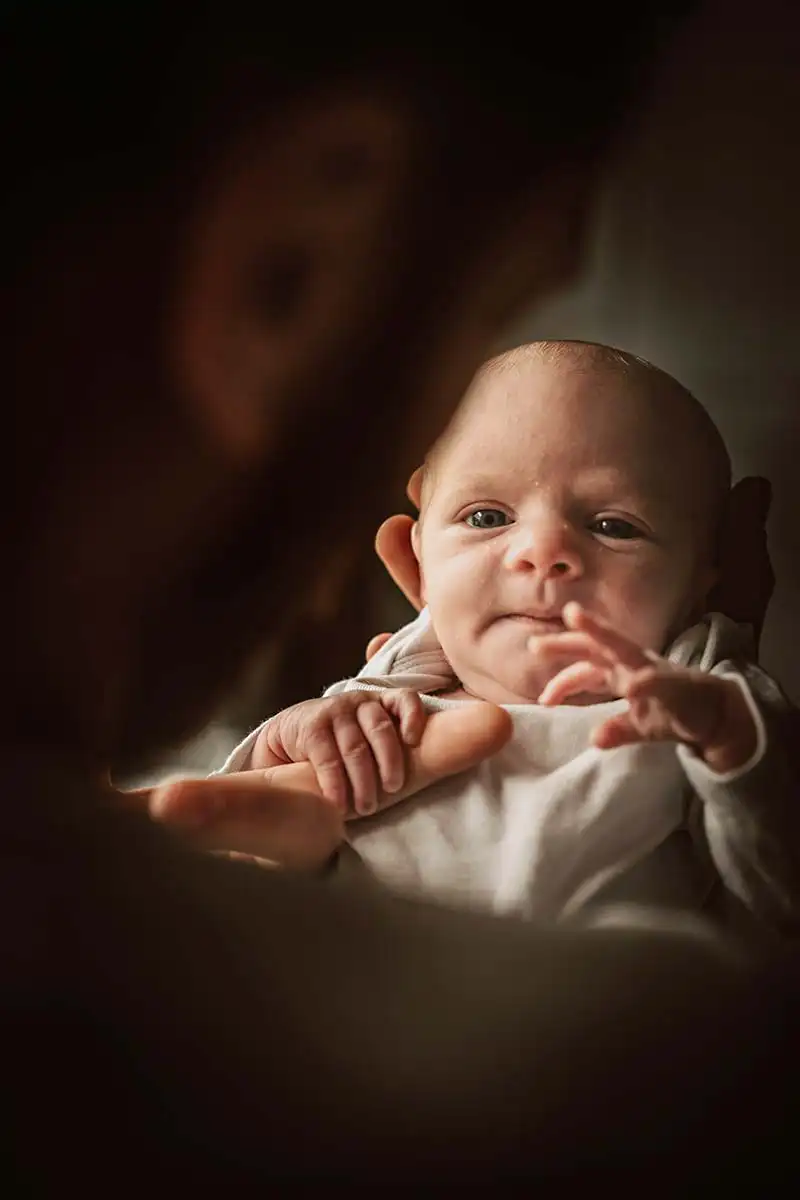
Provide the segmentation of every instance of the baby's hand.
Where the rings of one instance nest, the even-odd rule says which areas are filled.
[[[580,606],[572,602],[565,607],[563,618],[569,632],[536,638],[536,651],[540,657],[568,655],[573,661],[550,680],[538,699],[542,705],[558,705],[577,693],[609,693],[629,700],[629,710],[609,719],[594,733],[593,744],[604,749],[645,741],[677,740],[692,746],[710,768],[722,774],[744,765],[756,750],[758,729],[738,683],[696,669],[679,667],[637,646],[615,630],[584,612]]]
[[[419,694],[407,689],[381,691],[354,691],[327,698],[302,702],[280,713],[261,732],[254,747],[251,762],[252,768],[267,768],[286,763],[308,762],[313,766],[322,795],[344,812],[350,809],[362,816],[374,812],[377,806],[379,792],[397,793],[405,784],[406,758],[404,747],[418,746],[428,716]]]

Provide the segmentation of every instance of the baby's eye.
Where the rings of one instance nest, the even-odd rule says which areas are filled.
[[[465,518],[466,523],[472,528],[481,529],[497,529],[510,523],[509,517],[501,510],[488,508],[474,511]]]
[[[617,540],[628,540],[640,538],[643,536],[640,530],[627,520],[614,517],[601,517],[594,520],[589,527],[591,532],[595,533],[607,538]]]

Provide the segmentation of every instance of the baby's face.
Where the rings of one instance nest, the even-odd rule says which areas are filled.
[[[578,370],[572,365],[531,361],[522,367],[485,378],[468,399],[462,423],[436,460],[416,537],[425,600],[441,645],[463,686],[474,695],[500,703],[533,703],[552,673],[539,664],[527,644],[533,635],[562,630],[561,613],[566,602],[576,600],[591,614],[610,622],[642,647],[661,651],[701,604],[714,578],[710,563],[710,502],[702,455],[684,421],[671,419],[669,397],[648,401],[634,385],[608,369]]]

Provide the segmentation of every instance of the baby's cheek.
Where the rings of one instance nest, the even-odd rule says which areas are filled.
[[[457,588],[439,587],[429,582],[425,594],[425,602],[428,608],[432,625],[446,655],[450,658],[450,647],[454,642],[457,646],[464,638],[465,618],[468,614],[468,608]]]
[[[465,613],[474,612],[484,601],[486,590],[486,582],[482,574],[470,560],[469,555],[444,557],[437,561],[423,557],[422,572],[425,581],[426,601],[432,613],[436,610],[448,619],[457,619]]]
[[[476,656],[477,629],[480,617],[480,600],[466,582],[460,583],[457,579],[448,586],[429,587],[425,597],[432,624],[445,655],[457,674]]]
[[[644,567],[621,582],[613,606],[613,622],[635,642],[645,648],[662,650],[674,627],[675,622],[682,610],[686,589],[683,580],[660,570]]]

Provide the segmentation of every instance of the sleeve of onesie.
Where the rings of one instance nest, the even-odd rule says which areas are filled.
[[[800,713],[789,701],[775,682],[755,664],[738,664],[728,661],[719,663],[712,672],[734,680],[741,687],[757,726],[757,747],[751,759],[740,768],[724,774],[713,771],[687,745],[678,746],[678,756],[691,785],[701,802],[703,824],[710,854],[725,887],[756,917],[784,935],[800,934]]]

